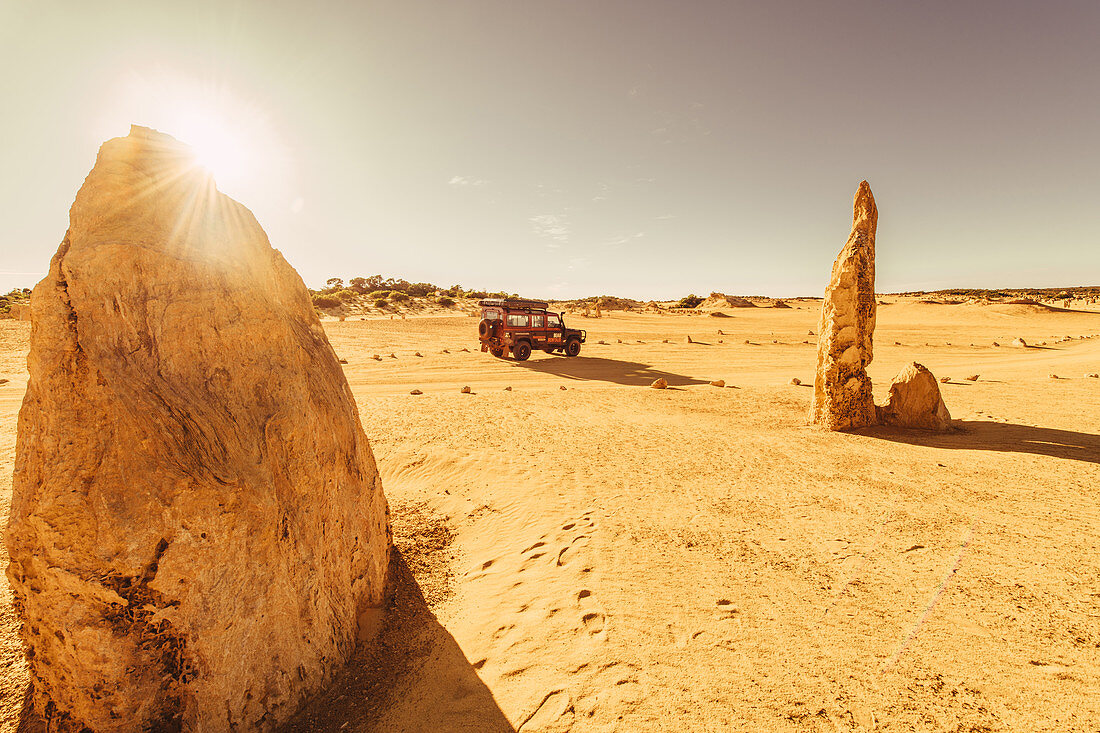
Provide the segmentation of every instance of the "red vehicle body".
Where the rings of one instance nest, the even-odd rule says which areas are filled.
[[[585,330],[566,328],[561,313],[549,311],[547,302],[515,298],[480,300],[481,318],[479,325],[479,337],[482,352],[487,351],[501,359],[510,351],[517,361],[528,360],[532,350],[537,348],[550,353],[560,352],[570,357],[578,355],[586,337]]]

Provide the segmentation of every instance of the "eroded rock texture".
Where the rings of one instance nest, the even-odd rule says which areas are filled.
[[[883,424],[943,432],[951,428],[951,416],[942,398],[938,383],[931,371],[919,363],[913,362],[905,367],[895,378],[891,384],[886,402],[880,409]]]
[[[835,261],[824,299],[819,327],[818,358],[811,418],[812,422],[832,430],[842,430],[876,424],[876,417],[871,381],[865,370],[873,358],[873,334],[876,319],[875,282],[875,240],[878,212],[868,182],[862,181],[854,199],[852,230],[847,242]]]
[[[19,419],[13,503],[6,541],[12,559],[8,571],[29,652],[37,708],[60,730],[269,730],[292,713],[302,699],[325,683],[376,621],[383,597],[390,538],[387,505],[351,392],[317,318],[302,280],[275,249],[249,210],[216,191],[208,174],[192,165],[188,149],[166,135],[135,127],[128,136],[105,142],[70,211],[70,227],[45,279],[34,290],[29,383]]]

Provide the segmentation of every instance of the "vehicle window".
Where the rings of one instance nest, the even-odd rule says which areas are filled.
[[[507,316],[507,325],[510,327],[528,327],[528,316],[524,314],[511,314]]]
[[[559,315],[555,314],[551,314],[547,316],[547,326],[551,328],[560,328],[561,326],[560,319]]]
[[[541,314],[532,314],[531,317],[531,328],[543,328],[545,316]]]
[[[482,316],[483,319],[492,320],[501,320],[501,312],[498,310],[484,310]]]

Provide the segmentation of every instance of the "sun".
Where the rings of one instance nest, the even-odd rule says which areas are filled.
[[[211,173],[218,189],[238,198],[260,199],[269,197],[290,175],[290,156],[264,104],[254,95],[243,94],[225,83],[199,80],[189,76],[164,70],[155,70],[145,74],[129,74],[119,80],[115,94],[111,97],[102,121],[105,130],[125,129],[132,123],[156,129],[172,136],[193,149],[196,164]]]
[[[211,173],[216,181],[229,185],[248,178],[255,168],[257,157],[247,137],[229,121],[220,119],[211,114],[200,111],[193,111],[180,116],[170,133],[193,149],[196,163]]]

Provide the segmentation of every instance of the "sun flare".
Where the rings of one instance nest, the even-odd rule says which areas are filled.
[[[232,124],[201,112],[194,112],[183,116],[172,129],[172,134],[193,149],[197,164],[209,171],[217,181],[234,182],[248,177],[256,157],[249,147],[249,142]]]
[[[242,198],[260,198],[286,176],[287,154],[266,113],[258,103],[237,93],[225,84],[205,83],[192,78],[167,72],[158,72],[151,75],[131,75],[121,80],[115,99],[103,122],[113,134],[132,123],[150,127],[171,135],[192,148],[197,163],[211,173],[219,189]]]

